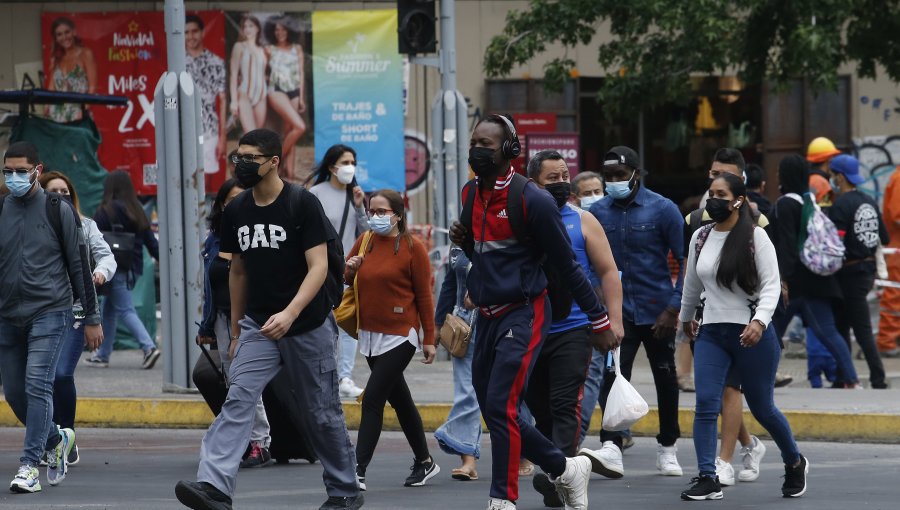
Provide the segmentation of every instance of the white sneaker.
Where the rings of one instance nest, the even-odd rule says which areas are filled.
[[[42,490],[39,480],[39,473],[36,467],[24,464],[19,467],[17,474],[10,484],[10,491],[16,493],[31,493],[38,492]]]
[[[587,489],[590,478],[592,463],[591,459],[585,456],[578,456],[573,458],[567,458],[565,471],[556,480],[552,480],[556,486],[558,494],[565,504],[567,509],[578,510],[588,510],[588,496]]]
[[[352,379],[348,378],[342,378],[339,382],[339,393],[341,398],[355,398],[362,394],[363,390],[357,386]]]
[[[678,462],[676,454],[677,450],[677,446],[673,445],[669,447],[665,447],[659,444],[658,443],[657,454],[657,461],[656,465],[661,474],[665,476],[683,476],[683,470]]]
[[[591,462],[591,470],[595,473],[610,478],[618,479],[624,477],[624,469],[622,457],[622,451],[611,441],[605,441],[600,450],[591,450],[583,447],[577,455],[587,457]]]
[[[59,429],[60,441],[53,449],[48,451],[47,460],[48,462],[46,475],[48,483],[52,486],[58,485],[65,479],[67,472],[68,457],[74,445],[75,439],[75,433],[72,429],[66,428]]]
[[[490,498],[487,510],[516,510],[516,504],[508,500],[496,498]]]
[[[760,472],[760,463],[766,452],[766,446],[755,436],[751,436],[752,444],[747,447],[742,447],[741,451],[743,468],[738,474],[738,479],[742,482],[751,482],[758,479]]]
[[[716,474],[719,480],[720,485],[725,486],[733,486],[735,483],[735,473],[732,465],[717,457],[715,461]]]

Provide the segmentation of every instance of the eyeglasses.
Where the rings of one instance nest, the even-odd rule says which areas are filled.
[[[16,169],[6,167],[2,169],[2,173],[6,176],[10,176],[14,173],[21,175],[27,175],[35,170],[36,166],[31,168],[14,168]]]
[[[376,209],[370,209],[367,211],[369,216],[384,216],[388,215],[389,216],[395,214],[393,210],[389,209],[380,208]]]
[[[231,162],[234,164],[238,164],[239,162],[250,163],[254,163],[257,158],[268,158],[273,156],[261,154],[233,154],[231,157]]]

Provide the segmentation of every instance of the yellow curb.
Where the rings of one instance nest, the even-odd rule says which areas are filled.
[[[83,427],[140,428],[207,428],[214,417],[203,400],[84,398],[78,400],[77,425]],[[849,414],[833,412],[799,411],[783,411],[790,424],[797,440],[858,441],[900,443],[900,415],[878,414]],[[451,404],[423,404],[418,406],[425,430],[433,431],[446,421]],[[655,436],[659,425],[658,409],[651,408],[650,413],[631,429],[634,434],[640,436]],[[358,429],[361,415],[361,404],[344,401],[343,406],[348,429]],[[679,423],[684,438],[692,435],[694,411],[683,407],[679,412]],[[0,408],[0,427],[21,426],[8,405],[2,404]],[[393,408],[387,407],[384,414],[384,430],[401,430]],[[746,410],[744,416],[750,434],[765,436],[765,431]],[[601,417],[598,409],[591,422],[590,434],[595,435],[599,433]]]

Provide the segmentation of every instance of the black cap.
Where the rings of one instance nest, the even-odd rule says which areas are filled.
[[[640,169],[639,159],[637,153],[631,148],[624,146],[616,146],[609,150],[604,157],[603,166],[624,165],[636,170]]]

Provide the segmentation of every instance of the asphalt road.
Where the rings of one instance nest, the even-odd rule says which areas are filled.
[[[801,449],[811,462],[809,493],[798,501],[780,498],[783,468],[774,443],[766,441],[769,449],[759,481],[726,489],[723,502],[681,502],[679,496],[697,470],[691,440],[681,440],[679,458],[687,473],[683,478],[656,476],[654,439],[637,437],[637,445],[625,454],[626,477],[620,480],[592,479],[589,491],[592,509],[666,509],[690,505],[726,509],[755,508],[801,510],[898,509],[896,483],[900,474],[900,445],[801,443]],[[179,509],[172,487],[180,478],[194,479],[202,430],[164,430],[80,429],[77,436],[83,459],[58,488],[47,485],[42,467],[43,493],[21,495],[0,491],[0,509],[84,508],[89,509]],[[411,463],[411,452],[401,433],[384,433],[367,476],[366,509],[482,509],[486,506],[489,484],[489,450],[486,436],[478,482],[453,482],[448,474],[459,460],[441,453],[431,440],[433,454],[443,471],[427,487],[405,489],[402,484]],[[235,509],[316,509],[325,499],[320,465],[300,462],[289,465],[240,472]],[[24,429],[0,429],[0,472],[12,479],[16,471]],[[540,497],[531,489],[531,479],[522,479],[519,510],[543,509]],[[598,447],[596,438],[590,438],[588,446]]]

